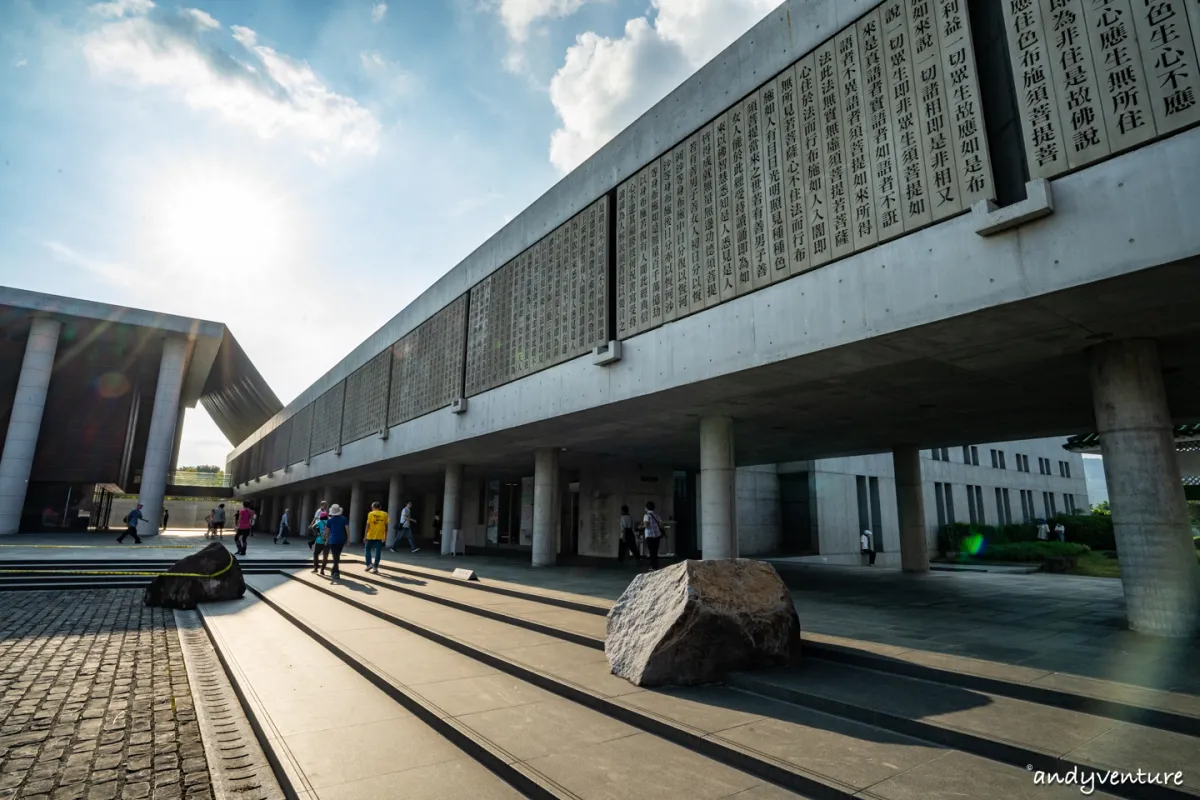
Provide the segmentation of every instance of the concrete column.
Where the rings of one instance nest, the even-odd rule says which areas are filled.
[[[348,513],[349,519],[349,544],[360,544],[363,540],[363,532],[366,512],[364,508],[363,488],[361,481],[356,480],[351,484],[350,504]]]
[[[321,496],[317,498],[317,505],[322,501],[327,502],[330,509],[336,501],[337,489],[334,485],[326,485],[321,490]],[[316,507],[314,507],[314,514],[316,510]]]
[[[901,565],[904,572],[920,573],[929,572],[929,560],[925,524],[924,500],[920,452],[918,447],[911,445],[893,447],[893,455],[900,536]],[[876,536],[882,536],[881,532],[875,531]]]
[[[559,450],[555,448],[540,448],[535,451],[534,498],[532,543],[532,567],[553,566],[556,562],[558,531],[558,520],[556,516],[556,499],[559,492]]]
[[[0,534],[18,533],[47,393],[53,369],[61,323],[52,319],[38,317],[33,319],[25,350],[0,463]]]
[[[1109,494],[1129,624],[1132,630],[1157,636],[1188,637],[1197,631],[1200,596],[1200,574],[1193,545],[1172,426],[1156,344],[1151,339],[1104,343],[1091,350],[1091,381],[1095,414]]]
[[[395,473],[390,476],[386,511],[389,515],[389,528],[385,541],[387,547],[393,546],[396,535],[395,526],[399,523],[400,514],[405,502],[403,495],[404,489],[403,475]]]
[[[310,490],[302,493],[300,503],[299,516],[294,528],[298,533],[304,536],[308,536],[307,529],[315,513],[316,503],[315,492]]]
[[[173,474],[180,464],[178,464],[181,447],[181,443],[185,420],[186,407],[181,404],[178,409],[177,413],[174,439],[171,457],[168,469],[169,473]]]
[[[142,505],[147,526],[139,532],[149,535],[157,534],[161,523],[162,506],[170,460],[173,448],[187,351],[187,341],[179,336],[166,336],[164,340],[153,407],[139,492],[139,501]]]
[[[452,463],[446,466],[443,495],[442,522],[441,554],[448,555],[453,552],[454,539],[453,532],[458,530],[461,538],[461,526],[462,464]]]
[[[700,425],[701,470],[700,474],[701,518],[700,522],[702,558],[706,560],[737,558],[738,554],[735,495],[736,477],[734,446],[733,421],[727,417],[708,417],[702,419]]]

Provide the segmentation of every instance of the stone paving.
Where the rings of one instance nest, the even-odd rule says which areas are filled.
[[[142,606],[140,590],[89,590],[69,592],[15,592],[3,594],[0,604],[0,800],[105,800],[212,799],[209,771],[172,612]]]

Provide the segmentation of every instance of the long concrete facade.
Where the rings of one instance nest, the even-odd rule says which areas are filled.
[[[475,525],[485,547],[527,548],[534,563],[609,549],[606,537],[627,504],[636,519],[646,499],[658,504],[678,555],[737,556],[741,487],[741,468],[805,459],[854,458],[895,449],[906,568],[922,571],[920,535],[931,504],[918,450],[1069,435],[1098,425],[1090,351],[1100,342],[1152,339],[1161,357],[1166,412],[1173,420],[1200,416],[1199,366],[1200,230],[1193,222],[1200,200],[1200,132],[1191,116],[1155,112],[1135,139],[1077,130],[1077,147],[1030,132],[1036,115],[1012,85],[1057,80],[1057,73],[1029,75],[996,44],[1017,45],[1021,26],[990,5],[789,0],[522,213],[231,453],[228,468],[244,495],[363,481],[379,494],[401,473],[406,491],[430,510],[449,464],[462,467],[461,493],[454,507],[470,546]],[[1191,591],[1190,568],[1126,580],[1168,582],[1175,593]],[[1175,632],[1195,623],[1150,624],[1134,602],[1129,610],[1138,629]],[[1130,536],[1164,536],[1178,512]],[[1178,479],[1161,459],[1146,466],[1167,483]],[[1111,443],[1139,458],[1136,432]],[[909,27],[937,31],[908,44]],[[974,484],[971,507],[992,501]],[[912,102],[917,90],[944,103]]]

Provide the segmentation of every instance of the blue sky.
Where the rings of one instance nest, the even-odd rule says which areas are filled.
[[[290,400],[565,174],[773,8],[775,0],[311,0],[192,0],[188,2],[4,0],[0,10],[0,284],[227,322],[284,403]],[[181,464],[222,463],[230,447],[201,409],[188,411]]]

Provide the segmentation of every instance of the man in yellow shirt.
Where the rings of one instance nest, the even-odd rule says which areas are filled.
[[[367,516],[365,539],[365,549],[366,571],[378,574],[383,544],[386,538],[389,521],[389,514],[380,508],[380,503],[374,502]],[[372,552],[374,556],[374,564],[372,567]]]

